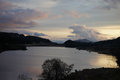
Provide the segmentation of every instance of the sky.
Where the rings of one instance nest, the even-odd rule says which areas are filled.
[[[0,0],[0,31],[7,32],[13,32],[28,35],[38,36],[40,37],[47,38],[53,41],[64,41],[70,39],[74,40],[79,39],[87,39],[92,41],[96,41],[109,39],[119,37],[120,33],[120,0]]]

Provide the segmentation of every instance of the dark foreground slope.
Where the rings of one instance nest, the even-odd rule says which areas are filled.
[[[82,71],[77,71],[70,74],[67,78],[67,79],[64,80],[120,80],[120,69],[119,68],[115,69],[111,68],[100,68],[98,69],[86,69]]]

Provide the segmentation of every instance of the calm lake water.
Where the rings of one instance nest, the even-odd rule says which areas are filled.
[[[68,64],[74,64],[74,69],[80,70],[88,68],[95,68],[106,67],[110,67],[114,68],[117,67],[116,58],[113,56],[103,54],[99,54],[95,52],[90,52],[82,50],[78,50],[74,48],[55,47],[54,47],[28,47],[28,50],[24,51],[19,50],[15,51],[6,51],[1,53],[0,56],[0,80],[17,80],[17,78],[19,74],[23,74],[33,78],[33,80],[37,80],[37,78],[36,76],[40,74],[42,71],[41,66],[46,59],[59,58],[63,61],[67,63]]]

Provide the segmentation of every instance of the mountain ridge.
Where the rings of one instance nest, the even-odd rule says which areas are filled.
[[[81,42],[87,42],[85,43],[93,42],[87,39],[77,39],[79,40],[74,40],[72,41]]]
[[[25,36],[22,34],[14,33],[4,32],[0,32],[0,52],[8,50],[26,50],[26,47],[29,46],[58,46],[58,44],[49,40],[50,39],[47,39],[35,36]]]

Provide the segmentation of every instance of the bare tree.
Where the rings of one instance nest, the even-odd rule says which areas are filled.
[[[44,62],[42,66],[43,70],[42,77],[43,75],[44,80],[63,80],[69,73],[70,75],[70,73],[73,68],[73,63],[72,65],[68,65],[59,59],[54,59],[56,58],[49,60],[49,59]]]

